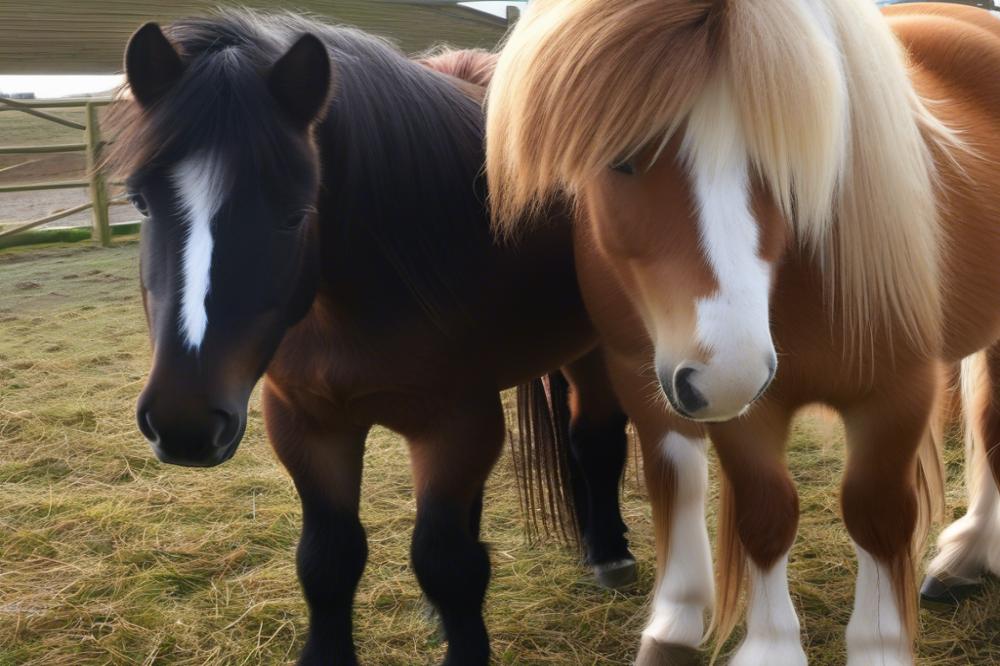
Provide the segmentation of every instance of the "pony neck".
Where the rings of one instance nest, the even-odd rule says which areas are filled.
[[[364,291],[376,293],[379,301],[407,310],[416,310],[443,329],[457,314],[471,309],[475,295],[481,291],[491,243],[483,177],[482,116],[479,103],[457,87],[451,78],[398,56],[379,57],[346,59],[334,63],[338,76],[336,98],[316,134],[323,166],[322,193],[319,206],[326,292],[339,303],[364,311],[376,300],[359,301],[359,276],[364,276]]]

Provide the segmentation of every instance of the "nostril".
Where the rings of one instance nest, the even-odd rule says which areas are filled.
[[[682,367],[677,370],[674,377],[675,392],[676,398],[682,408],[690,415],[692,415],[704,409],[708,404],[704,397],[691,383],[691,379],[696,373],[696,369],[689,367]]]
[[[214,442],[215,447],[224,448],[230,445],[237,436],[239,429],[239,419],[235,413],[222,409],[216,409],[212,411],[217,423]]]
[[[137,416],[137,423],[140,431],[147,440],[155,444],[159,442],[159,436],[153,424],[150,410],[146,409],[139,409]]]

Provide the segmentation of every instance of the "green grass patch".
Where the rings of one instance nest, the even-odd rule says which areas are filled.
[[[61,227],[63,228],[41,229],[33,230],[0,239],[0,249],[30,246],[38,246],[68,243],[74,243],[91,240],[92,236],[92,231],[90,227]],[[113,237],[122,237],[133,236],[139,233],[141,223],[131,223],[127,224],[116,224],[111,227]]]
[[[3,146],[26,146],[83,143],[84,131],[62,125],[18,111],[4,111],[0,116],[0,127],[3,131]],[[82,109],[51,109],[43,112],[80,124],[86,124],[86,112]]]

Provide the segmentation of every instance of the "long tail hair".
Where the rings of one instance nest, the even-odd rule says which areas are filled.
[[[943,521],[945,505],[945,489],[946,479],[943,460],[945,434],[947,430],[950,407],[948,398],[949,380],[947,368],[943,364],[938,368],[939,376],[930,421],[917,453],[916,478],[917,508],[917,522],[908,559],[896,563],[898,570],[892,572],[896,584],[895,589],[897,606],[901,611],[903,623],[910,637],[916,637],[918,629],[918,612],[915,575],[920,559],[924,553],[931,528]]]
[[[517,435],[510,438],[520,503],[529,540],[536,540],[540,537],[556,535],[576,545],[580,544],[580,537],[570,473],[570,413],[568,401],[568,383],[558,371],[517,387]]]

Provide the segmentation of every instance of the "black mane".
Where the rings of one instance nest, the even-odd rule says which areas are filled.
[[[439,324],[462,311],[463,292],[473,289],[468,282],[488,253],[490,241],[483,180],[482,113],[480,105],[459,90],[447,77],[411,61],[389,43],[355,29],[325,24],[315,19],[288,13],[263,13],[242,11],[222,11],[211,17],[179,20],[163,30],[188,66],[182,82],[151,109],[132,115],[124,143],[113,149],[118,158],[139,172],[202,147],[264,177],[281,170],[281,134],[275,130],[275,109],[263,76],[302,33],[313,33],[327,45],[333,67],[333,92],[327,116],[315,131],[323,165],[320,207],[324,249],[335,246],[343,259],[357,243],[373,243],[423,311]]]

